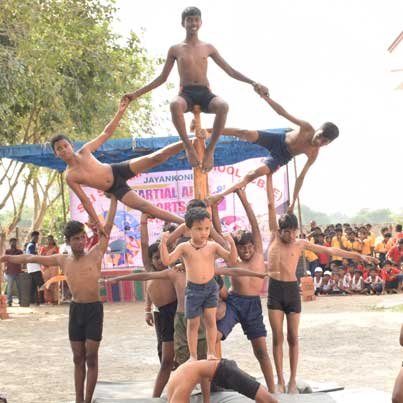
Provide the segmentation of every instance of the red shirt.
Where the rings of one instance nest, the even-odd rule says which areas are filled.
[[[392,278],[393,275],[396,275],[394,276],[401,274],[401,272],[399,269],[395,268],[392,267],[390,271],[388,272],[384,269],[382,269],[381,274],[381,278],[386,281],[390,281],[395,279],[397,277]]]
[[[403,248],[401,249],[400,250],[398,244],[390,249],[387,255],[387,257],[393,261],[394,263],[401,264],[399,263],[403,261]]]
[[[9,275],[16,275],[22,272],[22,265],[20,264],[8,262],[6,264],[6,269],[5,273]],[[19,249],[11,250],[13,249],[8,249],[5,251],[5,255],[20,255],[24,253]]]

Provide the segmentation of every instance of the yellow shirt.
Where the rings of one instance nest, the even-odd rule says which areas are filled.
[[[341,249],[346,248],[347,245],[346,244],[347,241],[345,237],[343,236],[342,235],[340,242],[337,237],[338,236],[334,236],[332,239],[331,243],[331,247],[333,247]],[[340,256],[332,256],[332,260],[335,260],[342,261],[343,258]]]
[[[377,241],[375,245],[375,252],[378,253],[386,253],[389,251],[390,247],[389,242],[384,242],[383,239],[381,241]]]
[[[361,253],[364,255],[371,255],[371,241],[367,238],[363,240],[362,241],[362,248]]]

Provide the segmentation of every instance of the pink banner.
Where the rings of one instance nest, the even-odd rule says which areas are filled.
[[[156,173],[148,173],[140,174],[127,182],[140,196],[161,208],[182,216],[185,212],[187,202],[193,198],[193,176],[191,170]],[[142,267],[140,248],[140,212],[129,208],[119,202],[109,245],[108,252],[105,256],[103,269],[115,269]],[[244,161],[233,165],[216,167],[209,174],[210,193],[213,194],[224,190],[259,164],[261,159],[257,158]],[[246,192],[250,203],[257,217],[265,245],[268,245],[268,227],[267,204],[265,177],[260,177],[246,187]],[[220,218],[224,231],[232,232],[240,228],[249,228],[249,224],[242,206],[236,195],[229,195],[219,206]],[[273,175],[273,185],[275,189],[276,207],[281,210],[287,205],[289,199],[286,167],[282,167]],[[83,188],[92,202],[97,213],[103,219],[106,215],[111,201],[104,196],[103,192],[90,188]],[[70,214],[72,219],[87,223],[88,217],[81,203],[74,193],[70,190]],[[149,221],[149,229],[150,243],[154,242],[160,235],[163,222],[157,218]]]

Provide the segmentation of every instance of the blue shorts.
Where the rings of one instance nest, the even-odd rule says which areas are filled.
[[[257,140],[254,144],[256,144],[265,148],[269,151],[269,155],[265,158],[264,162],[267,167],[273,172],[277,171],[280,167],[287,164],[292,158],[292,156],[288,150],[286,143],[285,144],[286,133],[281,133],[271,132],[269,129],[264,131],[258,131],[259,136]]]
[[[217,307],[218,303],[218,285],[214,277],[208,282],[203,284],[199,284],[188,281],[185,292],[185,318],[188,319],[194,318],[202,315],[204,309]]]
[[[267,335],[266,329],[263,320],[261,301],[259,296],[244,296],[234,293],[230,293],[226,301],[226,312],[224,317],[217,322],[217,330],[222,333],[222,340],[225,340],[236,324],[240,323],[245,334],[250,341],[260,337],[266,337]]]

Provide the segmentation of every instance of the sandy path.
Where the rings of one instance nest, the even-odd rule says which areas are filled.
[[[374,310],[375,306],[387,306],[403,304],[403,295],[375,297],[323,297],[314,302],[304,303],[301,321],[299,378],[320,381],[332,381],[348,387],[372,387],[390,392],[402,361],[402,350],[398,341],[403,312],[390,309]],[[74,400],[73,371],[72,357],[67,337],[68,305],[54,307],[14,308],[9,309],[12,319],[0,322],[0,370],[0,391],[6,394],[10,403],[35,403],[39,402],[60,403]],[[99,380],[144,380],[154,378],[158,368],[154,330],[148,327],[143,320],[143,303],[129,304],[105,304],[105,316],[104,337],[101,347]],[[257,376],[261,376],[259,368],[241,328],[237,326],[223,346],[225,356],[236,360],[240,367]],[[267,312],[264,318],[268,326]],[[288,360],[287,348],[284,360]],[[289,369],[286,361],[285,370]]]

